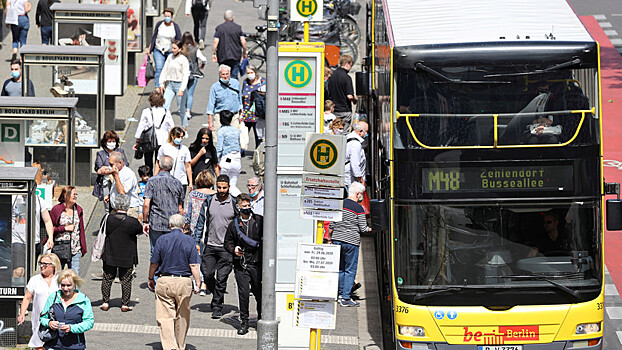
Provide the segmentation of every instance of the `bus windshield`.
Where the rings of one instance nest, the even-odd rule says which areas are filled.
[[[600,215],[598,202],[569,202],[546,203],[478,204],[417,204],[407,203],[395,205],[395,284],[400,299],[406,302],[428,305],[476,305],[509,307],[521,304],[559,304],[591,300],[601,291],[601,266]]]
[[[597,83],[597,70],[593,68],[572,69],[568,68],[548,70],[544,67],[516,67],[463,66],[459,67],[433,67],[433,72],[422,69],[396,72],[397,111],[403,116],[398,116],[396,148],[407,148],[423,146],[492,146],[496,136],[498,145],[547,144],[559,144],[574,140],[578,127],[583,125],[587,131],[579,138],[578,142],[591,143],[597,132],[589,128],[590,121],[582,121],[583,114],[593,120],[593,114],[575,111],[587,111],[596,106],[598,100]],[[493,115],[498,115],[495,135]],[[415,142],[415,137],[420,143]]]

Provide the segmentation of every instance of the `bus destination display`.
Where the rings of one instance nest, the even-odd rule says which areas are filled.
[[[502,191],[573,191],[573,165],[529,166],[497,166],[441,167],[427,167],[422,169],[422,177],[423,193],[442,193]]]

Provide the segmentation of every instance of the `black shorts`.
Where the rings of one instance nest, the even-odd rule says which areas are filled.
[[[25,267],[26,245],[21,243],[13,243],[12,246],[12,259],[13,269],[20,267]]]

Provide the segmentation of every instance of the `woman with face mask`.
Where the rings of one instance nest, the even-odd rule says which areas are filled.
[[[100,141],[101,150],[97,153],[95,163],[94,169],[98,176],[94,186],[92,194],[100,200],[103,200],[105,196],[109,195],[111,182],[109,177],[112,173],[112,169],[109,164],[108,158],[112,152],[117,151],[122,153],[124,157],[124,162],[125,166],[129,166],[127,158],[122,148],[120,148],[120,139],[114,130],[107,130],[104,134]],[[108,205],[105,205],[106,213],[109,210]]]
[[[151,42],[147,54],[153,54],[153,58],[155,65],[155,87],[160,88],[160,76],[166,60],[168,56],[172,54],[172,42],[175,40],[181,40],[182,34],[179,25],[172,21],[174,12],[170,7],[163,10],[164,20],[157,22],[154,28]]]
[[[188,147],[181,144],[185,135],[185,131],[180,127],[173,127],[169,133],[168,142],[160,147],[155,165],[154,176],[158,174],[160,169],[159,162],[162,157],[169,156],[173,159],[173,167],[170,172],[171,176],[181,181],[182,184],[186,193],[193,190],[193,183],[191,161],[192,159]]]
[[[177,100],[178,110],[181,120],[185,138],[187,138],[186,129],[188,125],[188,119],[186,113],[185,103],[181,102],[187,87],[190,73],[189,68],[189,62],[187,57],[182,54],[182,42],[177,40],[172,43],[172,55],[168,56],[165,63],[160,76],[160,91],[164,90],[164,96],[165,102],[163,108],[169,111],[173,100],[176,96]]]
[[[242,119],[249,130],[254,129],[255,139],[255,148],[263,141],[265,133],[265,116],[260,116],[256,111],[255,105],[252,97],[254,91],[258,91],[261,87],[265,86],[265,79],[259,75],[256,67],[249,65],[246,70],[246,78],[243,82],[242,87],[242,102],[243,106],[242,113]]]

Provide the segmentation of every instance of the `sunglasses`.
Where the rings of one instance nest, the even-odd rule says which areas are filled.
[[[39,265],[43,268],[44,268],[51,265],[54,265],[51,263],[40,262]]]

